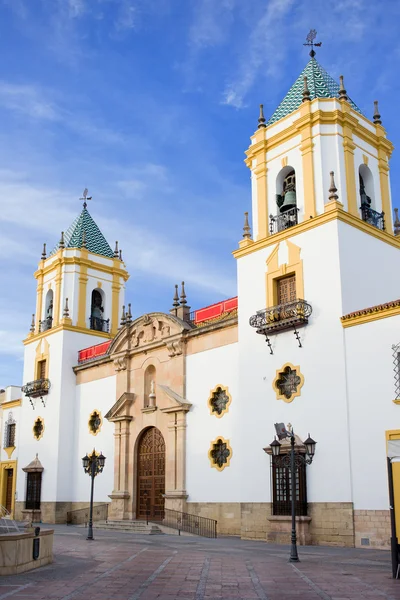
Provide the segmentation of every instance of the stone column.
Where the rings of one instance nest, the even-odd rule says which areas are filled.
[[[186,413],[188,408],[176,408],[163,410],[169,413],[167,455],[166,458],[166,481],[165,504],[166,508],[185,512],[187,496],[186,487]]]

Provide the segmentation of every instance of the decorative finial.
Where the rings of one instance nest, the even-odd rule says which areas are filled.
[[[182,281],[181,285],[182,285],[181,289],[180,302],[181,305],[186,305],[187,303],[185,290],[184,285],[184,281]]]
[[[123,260],[122,257],[122,251],[120,248],[119,253],[119,260],[122,261]]]
[[[334,201],[338,200],[337,189],[335,185],[334,177],[334,173],[332,170],[330,173],[330,182],[329,195],[329,199],[330,201]]]
[[[400,222],[398,214],[398,208],[394,208],[395,217],[394,224],[394,235],[396,236],[400,235]]]
[[[373,122],[376,124],[382,124],[381,117],[380,112],[379,114],[378,102],[376,99],[374,102],[374,107]]]
[[[343,75],[340,75],[340,82],[339,95],[339,99],[343,101],[348,101],[347,91],[346,90],[344,86],[344,79]]]
[[[131,305],[132,304],[128,303],[128,310],[126,314],[126,323],[129,324],[132,322]]]
[[[41,257],[42,260],[45,260],[46,258],[46,243],[43,244],[43,249]]]
[[[65,248],[64,234],[63,230],[61,233],[61,237],[59,243],[59,248]]]
[[[245,219],[244,217],[243,237],[245,239],[250,239],[251,237],[250,228],[248,220],[248,212],[245,212],[244,215]]]
[[[302,44],[305,46],[311,47],[310,55],[312,59],[315,55],[314,47],[321,47],[322,43],[323,42],[314,43],[314,39],[316,38],[317,32],[315,29],[311,29],[306,38],[306,43]]]
[[[68,302],[68,298],[66,298],[65,303],[64,311],[63,312],[63,317],[65,318],[69,318],[69,311]]]
[[[82,201],[83,199],[83,208],[86,209],[87,207],[87,201],[92,199],[92,195],[91,197],[88,197],[88,190],[86,187],[83,192],[83,197],[79,199]]]
[[[33,335],[35,331],[35,314],[32,314],[32,318],[31,322],[30,331]]]
[[[82,248],[86,249],[87,248],[86,237],[86,232],[87,231],[83,230],[82,237]]]
[[[126,323],[125,304],[124,306],[123,304],[122,311],[121,321],[120,324],[122,328]]]
[[[175,288],[175,292],[173,300],[173,307],[175,308],[179,306],[179,299],[178,290],[178,286],[176,283]]]
[[[307,76],[304,76],[303,82],[304,81],[303,87],[302,98],[302,102],[310,101],[310,92],[308,87],[308,83]]]
[[[263,108],[263,104],[260,104],[260,112],[258,120],[258,128],[266,128],[266,120],[264,116]]]

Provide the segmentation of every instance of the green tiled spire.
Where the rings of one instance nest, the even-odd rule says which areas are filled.
[[[101,255],[106,257],[113,258],[114,254],[111,248],[97,225],[84,205],[83,210],[68,229],[64,235],[64,240],[65,248],[81,248],[84,246],[90,252]],[[58,250],[58,245],[52,252],[51,255]]]
[[[302,94],[304,86],[304,78],[306,75],[311,100],[318,98],[339,98],[339,94],[340,86],[323,68],[313,56],[290,89],[276,110],[267,122],[267,125],[271,125],[296,110],[302,104]],[[353,109],[361,114],[363,113],[356,104],[348,97],[348,100]]]

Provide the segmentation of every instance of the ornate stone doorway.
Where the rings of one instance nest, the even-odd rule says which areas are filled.
[[[165,487],[165,441],[160,431],[155,427],[150,427],[143,432],[139,440],[137,450],[137,509],[136,513],[138,519],[146,519],[147,509],[151,517],[157,519],[161,519],[163,515]]]

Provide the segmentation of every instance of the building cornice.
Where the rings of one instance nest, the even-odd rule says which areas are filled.
[[[342,326],[345,328],[360,325],[381,319],[400,315],[400,299],[390,302],[370,307],[350,313],[341,317]]]
[[[35,334],[30,334],[23,342],[24,345],[27,345],[31,343],[52,335],[61,331],[71,331],[75,333],[79,333],[99,337],[106,339],[112,339],[113,335],[109,333],[97,331],[80,327],[74,325],[66,324],[61,324],[54,327],[43,332]]]

